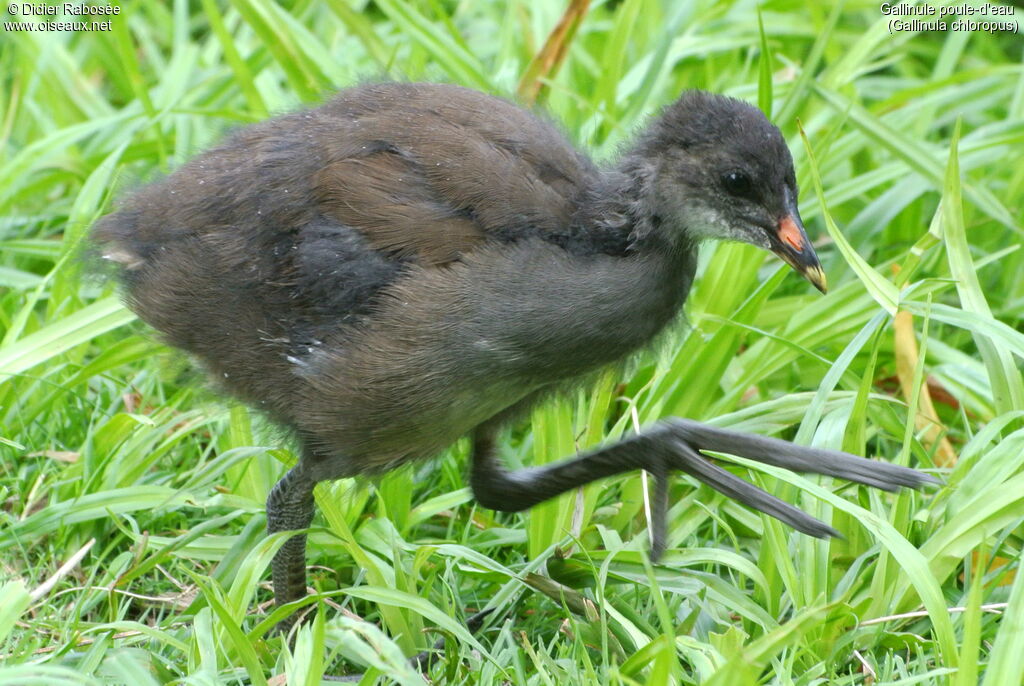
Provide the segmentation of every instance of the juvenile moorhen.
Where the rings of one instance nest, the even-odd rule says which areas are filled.
[[[92,233],[104,257],[118,264],[127,304],[173,345],[196,355],[221,387],[295,432],[302,458],[274,487],[267,500],[268,531],[306,529],[314,513],[313,488],[318,481],[388,470],[407,461],[433,457],[463,435],[472,435],[471,487],[480,505],[515,512],[602,477],[643,468],[656,477],[652,557],[663,550],[669,473],[678,470],[813,537],[836,535],[835,530],[712,463],[700,450],[726,452],[796,471],[834,476],[888,490],[935,480],[909,468],[670,418],[614,445],[550,465],[508,472],[496,457],[495,432],[568,382],[622,359],[651,341],[680,311],[694,276],[698,244],[708,238],[743,241],[773,251],[824,292],[825,276],[800,220],[792,161],[782,135],[757,109],[735,99],[689,90],[660,114],[613,166],[600,170],[542,118],[504,100],[452,85],[388,83],[350,87],[323,105],[245,127],[169,176],[134,193]],[[295,535],[273,559],[274,591],[279,605],[305,596],[305,535]]]

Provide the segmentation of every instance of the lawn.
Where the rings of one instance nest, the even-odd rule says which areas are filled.
[[[323,674],[366,673],[363,683],[424,683],[404,658],[448,636],[427,676],[451,684],[931,684],[1008,686],[1024,680],[1024,575],[1019,575],[1024,529],[1024,45],[1024,11],[986,19],[1012,22],[1017,31],[899,29],[875,2],[593,0],[462,0],[198,1],[124,3],[105,29],[41,32],[0,26],[0,684],[319,684]],[[283,537],[265,537],[264,501],[271,486],[296,458],[293,443],[254,412],[217,396],[190,360],[169,348],[121,304],[115,287],[82,258],[89,227],[130,190],[171,171],[236,127],[319,102],[340,87],[374,79],[444,81],[536,104],[599,161],[610,160],[645,120],[690,87],[725,93],[759,105],[787,136],[796,165],[802,214],[831,284],[824,297],[768,253],[740,244],[705,245],[684,318],[657,348],[540,408],[506,434],[499,452],[510,466],[545,463],[614,440],[662,417],[676,415],[913,466],[943,478],[941,488],[892,494],[722,457],[718,462],[843,531],[844,539],[812,540],[679,475],[672,482],[668,551],[656,565],[649,562],[644,478],[637,473],[604,480],[518,515],[475,507],[466,478],[467,443],[376,480],[343,480],[319,486],[308,555],[314,612],[291,646],[274,632],[268,563]],[[493,609],[482,629],[470,635],[465,618],[481,608]],[[61,16],[28,16],[19,2],[3,21],[55,21]]]

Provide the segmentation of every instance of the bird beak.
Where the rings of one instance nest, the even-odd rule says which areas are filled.
[[[803,226],[798,212],[795,206],[791,204],[786,213],[779,221],[775,234],[771,241],[771,250],[823,293],[827,292],[826,276]]]

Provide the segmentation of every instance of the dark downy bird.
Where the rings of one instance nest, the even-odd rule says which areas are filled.
[[[102,256],[118,264],[127,304],[170,343],[195,355],[221,387],[293,431],[301,447],[301,460],[274,487],[267,500],[268,531],[306,529],[314,513],[313,486],[323,480],[386,471],[403,463],[434,456],[465,434],[472,437],[471,486],[480,505],[502,511],[519,511],[593,480],[641,468],[655,476],[652,558],[663,550],[669,474],[678,470],[813,537],[836,535],[835,530],[707,460],[700,450],[721,451],[796,471],[833,476],[888,490],[936,481],[917,471],[852,455],[714,428],[686,419],[668,419],[620,442],[562,462],[511,472],[502,467],[495,446],[496,431],[560,388],[645,346],[678,314],[692,283],[699,242],[709,238],[743,241],[772,251],[824,292],[826,279],[800,220],[792,159],[781,134],[759,110],[738,100],[697,91],[686,92],[649,124],[613,167],[599,169],[544,120],[504,100],[452,85],[387,83],[352,87],[323,105],[246,127],[162,180],[136,191],[93,229]],[[271,572],[279,605],[306,595],[305,535],[295,535],[276,554]]]

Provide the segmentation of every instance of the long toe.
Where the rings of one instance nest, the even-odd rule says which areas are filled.
[[[933,476],[902,466],[876,460],[868,459],[836,451],[821,451],[824,463],[828,464],[830,469],[822,473],[889,491],[895,491],[902,487],[919,489],[926,484],[941,484],[942,481]]]
[[[918,488],[927,483],[943,483],[934,477],[909,468],[864,458],[840,451],[798,445],[779,439],[728,430],[681,418],[672,418],[663,425],[671,435],[699,449],[731,454],[801,473],[816,473],[841,478],[890,491],[903,487]]]
[[[803,533],[820,538],[841,536],[836,530],[788,503],[725,470],[708,460],[685,442],[677,441],[673,445],[676,458],[673,462],[673,467],[685,472],[725,495],[737,501],[773,517]]]

